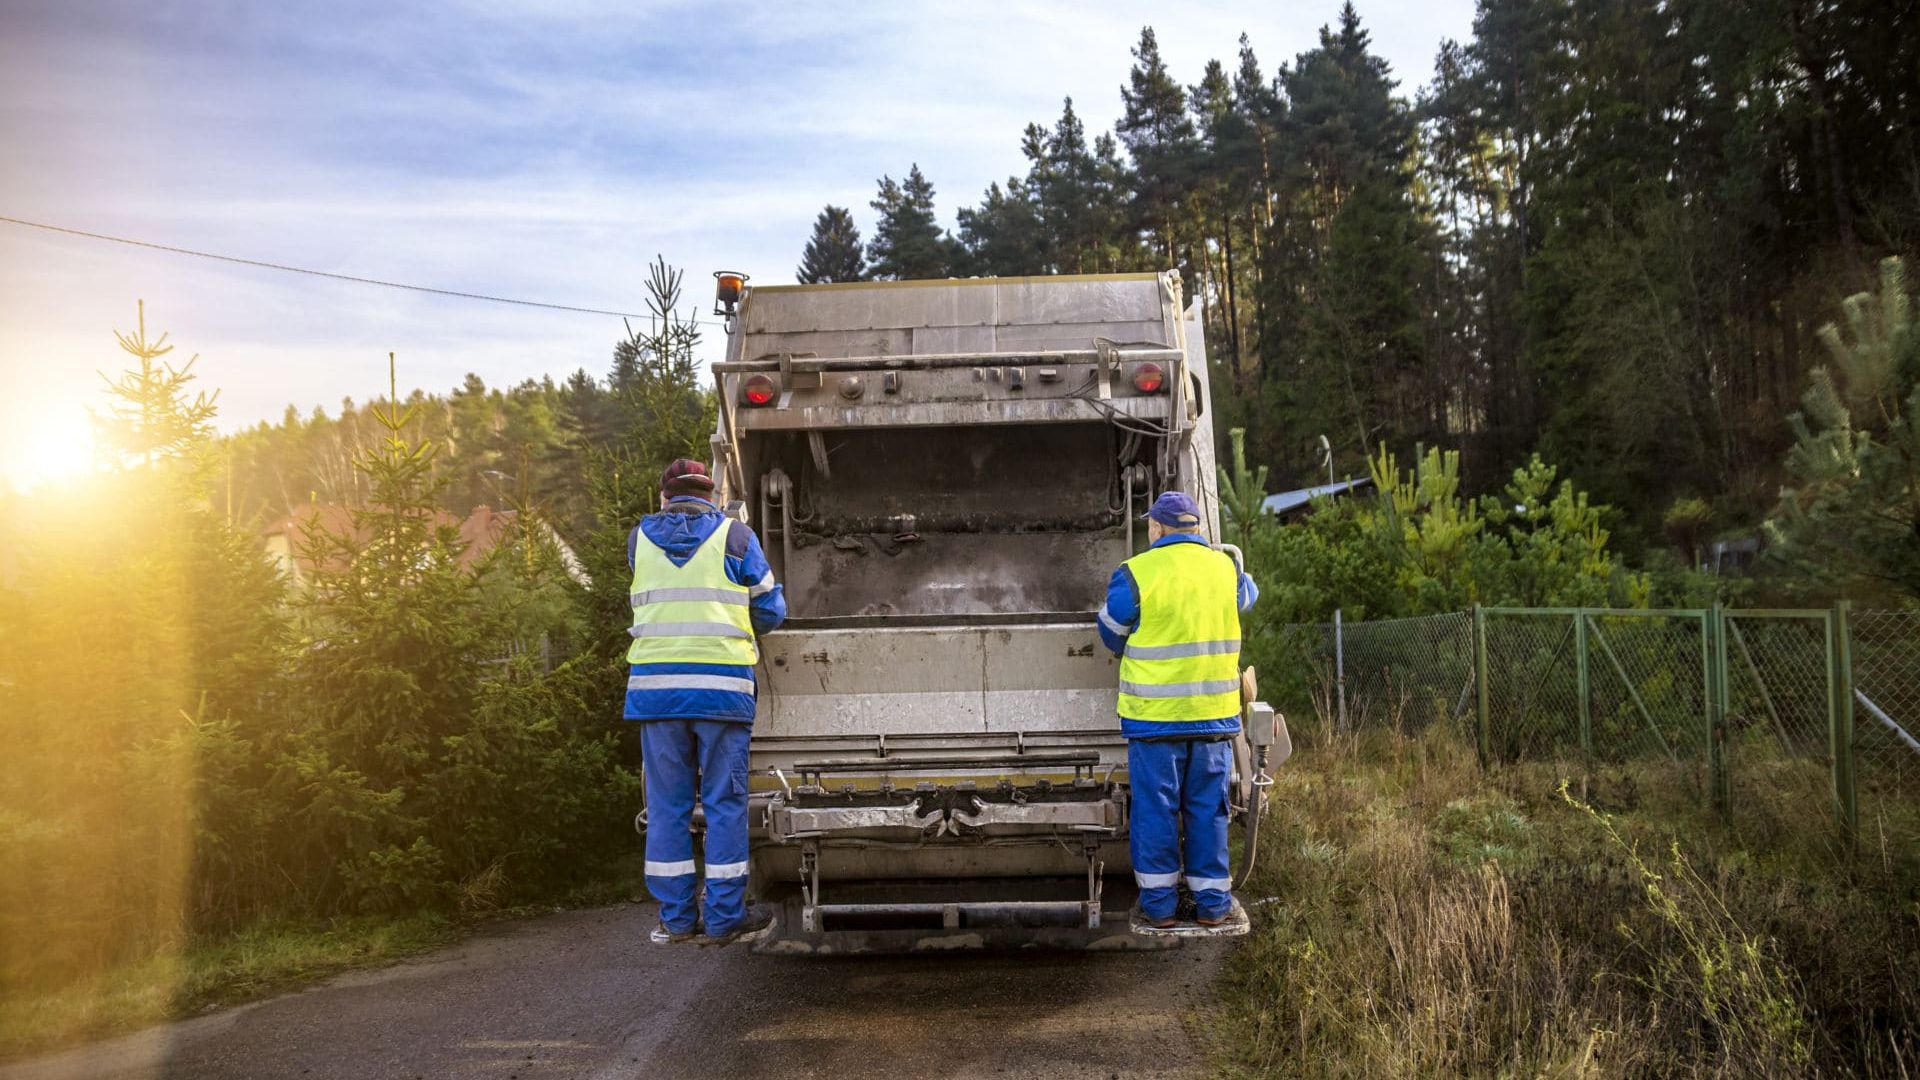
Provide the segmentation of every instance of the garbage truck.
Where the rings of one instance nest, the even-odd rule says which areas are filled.
[[[1132,897],[1127,759],[1116,713],[1117,660],[1101,645],[1095,621],[1112,569],[1147,543],[1142,513],[1160,491],[1184,490],[1199,502],[1209,540],[1221,538],[1207,366],[1197,306],[1183,306],[1180,275],[1170,272],[749,287],[743,274],[720,273],[716,311],[727,319],[727,353],[714,367],[719,405],[711,455],[719,505],[754,529],[788,598],[788,621],[761,639],[750,768],[751,892],[777,914],[758,950],[823,953],[1017,945],[1105,948],[1165,944],[1126,919]],[[1257,830],[1265,753],[1284,738],[1284,722],[1248,691],[1236,754],[1235,813]]]

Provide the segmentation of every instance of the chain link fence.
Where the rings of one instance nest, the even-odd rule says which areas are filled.
[[[1417,618],[1293,625],[1281,629],[1261,677],[1269,698],[1296,716],[1312,716],[1323,731],[1387,729],[1410,734],[1438,723],[1473,741],[1488,768],[1523,762],[1559,762],[1574,770],[1626,765],[1665,766],[1704,801],[1731,812],[1762,793],[1833,811],[1847,828],[1920,838],[1920,612],[1856,611],[1843,606],[1830,609],[1762,610],[1685,609],[1654,611],[1489,608]]]
[[[1817,820],[1833,818],[1828,808],[1840,809],[1832,743],[1836,715],[1837,627],[1831,611],[1731,612],[1724,613],[1724,670],[1728,686],[1725,704],[1725,767],[1728,789],[1735,807],[1761,796],[1778,805],[1800,809]],[[1852,820],[1840,812],[1842,822]]]
[[[1851,679],[1854,703],[1852,742],[1861,823],[1865,834],[1914,835],[1920,832],[1920,611],[1873,611],[1855,613],[1850,625]]]

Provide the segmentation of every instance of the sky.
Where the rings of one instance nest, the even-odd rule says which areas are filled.
[[[1210,57],[1232,66],[1244,31],[1268,72],[1314,45],[1319,27],[1337,18],[1337,0],[1219,1],[1202,7],[1129,2],[733,3],[573,0],[420,4],[135,0],[0,0],[0,216],[356,276],[612,311],[642,311],[646,267],[656,254],[685,269],[688,304],[710,307],[712,270],[742,269],[758,284],[789,283],[814,217],[825,203],[848,206],[867,233],[876,178],[919,165],[935,185],[944,223],[994,181],[1023,172],[1019,135],[1027,122],[1052,123],[1068,95],[1093,134],[1111,128],[1142,25],[1152,25],[1174,76],[1192,85]],[[607,368],[620,319],[438,297],[193,259],[0,223],[0,488],[47,480],[85,440],[85,409],[104,405],[99,372],[123,366],[112,331],[132,329],[142,299],[150,335],[164,330],[218,401],[225,431],[383,392],[388,351],[397,353],[401,384],[445,391],[475,371],[491,385]],[[1359,0],[1363,23],[1409,96],[1427,79],[1441,39],[1470,36],[1473,0]],[[725,338],[713,325],[701,351],[716,358]]]

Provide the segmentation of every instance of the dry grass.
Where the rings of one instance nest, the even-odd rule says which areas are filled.
[[[1245,897],[1276,897],[1255,909],[1255,933],[1232,960],[1223,993],[1228,1021],[1214,1049],[1219,1071],[1231,1076],[1687,1076],[1920,1075],[1920,865],[1911,857],[1845,854],[1799,804],[1768,804],[1753,794],[1731,824],[1699,810],[1685,778],[1626,769],[1590,777],[1585,789],[1563,790],[1559,769],[1533,765],[1486,779],[1469,749],[1442,731],[1415,737],[1379,733],[1306,745],[1279,779],[1260,867]]]

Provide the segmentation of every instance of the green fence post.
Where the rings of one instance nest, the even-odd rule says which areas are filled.
[[[1839,600],[1834,606],[1831,618],[1830,643],[1830,688],[1832,692],[1829,733],[1833,791],[1841,827],[1849,844],[1853,844],[1857,833],[1857,795],[1853,739],[1853,679],[1849,620],[1851,604],[1849,600]]]
[[[1475,604],[1473,608],[1473,656],[1477,701],[1477,720],[1478,752],[1483,770],[1491,764],[1491,743],[1489,719],[1488,652],[1485,612],[1481,605]]]
[[[1577,610],[1574,616],[1580,737],[1581,747],[1590,767],[1594,752],[1591,713],[1591,685],[1589,665],[1589,646],[1585,608]]]
[[[1708,694],[1706,706],[1710,791],[1715,809],[1724,814],[1728,809],[1730,782],[1725,755],[1727,716],[1730,706],[1728,685],[1725,612],[1717,601],[1703,617],[1703,642],[1706,647],[1702,662],[1707,672],[1706,686]]]

